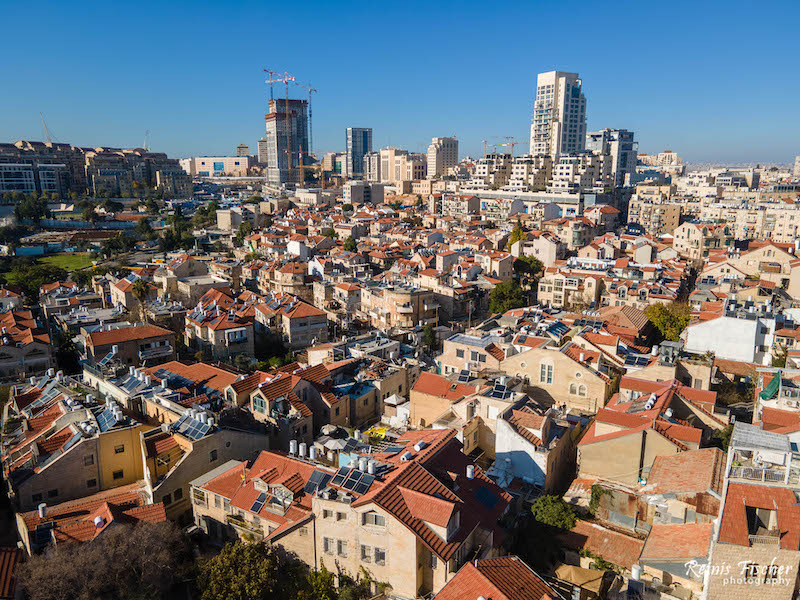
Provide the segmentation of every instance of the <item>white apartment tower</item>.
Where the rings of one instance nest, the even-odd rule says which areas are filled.
[[[437,137],[432,139],[432,142],[428,148],[427,155],[427,174],[428,178],[432,178],[447,175],[449,170],[458,164],[458,140],[454,137]]]
[[[582,90],[582,84],[579,74],[554,71],[539,74],[537,78],[537,89],[531,126],[530,153],[536,155],[550,155],[555,161],[559,155],[585,150],[586,126],[586,100]]]

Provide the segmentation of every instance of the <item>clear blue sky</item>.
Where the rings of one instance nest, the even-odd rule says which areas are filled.
[[[800,152],[800,52],[797,47],[798,5],[794,2],[564,2],[352,3],[309,0],[305,2],[77,2],[3,3],[3,43],[4,63],[0,101],[0,140],[43,139],[40,110],[57,139],[79,145],[139,146],[149,128],[152,148],[174,156],[232,154],[239,142],[249,143],[252,153],[262,132],[267,91],[262,68],[286,71],[319,89],[312,103],[315,151],[343,150],[346,126],[372,126],[375,147],[394,145],[423,152],[433,136],[458,135],[462,154],[480,155],[483,140],[509,135],[527,141],[536,73],[555,69],[579,72],[583,79],[589,130],[613,126],[635,130],[642,153],[671,149],[694,161],[789,161]]]

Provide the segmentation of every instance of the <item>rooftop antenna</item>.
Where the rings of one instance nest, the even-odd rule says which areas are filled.
[[[42,112],[40,112],[40,116],[43,128],[44,134],[49,144],[53,141],[58,139],[53,135],[52,137],[48,128],[44,117]]]

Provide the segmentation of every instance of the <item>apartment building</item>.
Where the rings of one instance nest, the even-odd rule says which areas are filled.
[[[553,165],[552,175],[547,186],[547,191],[558,193],[570,192],[574,193],[597,188],[603,189],[613,184],[613,164],[611,156],[598,154],[586,152],[561,155]]]
[[[537,75],[537,87],[531,129],[530,150],[533,155],[549,155],[555,160],[561,155],[584,150],[586,141],[586,99],[582,90],[582,82],[577,73],[551,71]]]
[[[184,336],[186,345],[191,348],[205,353],[215,360],[230,360],[237,355],[242,354],[252,358],[254,351],[254,320],[252,315],[245,315],[233,308],[226,309],[222,308],[213,300],[205,304],[200,304],[190,313],[185,316]]]
[[[511,167],[511,175],[504,189],[508,190],[529,191],[544,191],[553,174],[553,160],[551,156],[547,155],[524,155],[526,156],[514,157]]]
[[[628,210],[628,223],[640,225],[646,234],[658,237],[665,234],[673,234],[679,225],[682,213],[681,205],[677,203],[663,202],[654,202],[647,198],[634,194],[629,203]]]
[[[732,434],[725,468],[722,506],[719,515],[719,527],[715,529],[707,565],[728,565],[728,570],[709,569],[705,593],[710,600],[719,600],[733,597],[789,599],[794,598],[799,583],[800,553],[798,549],[798,527],[796,495],[800,489],[800,485],[794,465],[798,459],[789,435],[763,430],[756,426],[736,421]]]
[[[336,470],[319,461],[315,447],[293,446],[289,453],[263,452],[251,463],[229,463],[193,481],[192,499],[196,523],[218,544],[236,538],[263,540],[292,552],[312,568],[331,565],[353,576],[363,569],[376,580],[387,583],[393,596],[411,598],[438,592],[466,561],[497,555],[497,519],[507,510],[510,498],[461,452],[461,443],[454,439],[454,430],[408,432],[394,448],[365,455],[354,454],[351,465]]]
[[[172,331],[152,324],[136,324],[128,327],[115,327],[107,329],[101,328],[88,334],[86,338],[86,353],[88,358],[95,363],[112,360],[127,366],[139,367],[145,364],[149,366],[170,360],[174,360],[176,356],[175,346],[176,334]]]
[[[442,347],[442,353],[435,358],[438,371],[445,375],[449,375],[459,373],[464,370],[477,374],[483,370],[496,371],[500,369],[500,364],[505,357],[512,338],[510,333],[499,334],[493,333],[474,334],[466,333],[457,333],[444,340]]]
[[[243,177],[247,175],[251,166],[250,161],[250,155],[237,155],[235,156],[216,156],[210,157],[206,156],[181,159],[180,162],[181,168],[192,177]]]
[[[587,133],[586,149],[598,154],[608,156],[611,167],[611,178],[613,187],[623,187],[631,174],[635,174],[638,150],[638,143],[634,141],[634,132],[622,129],[607,129]]]
[[[733,244],[733,237],[730,227],[725,223],[714,223],[688,222],[681,225],[674,230],[673,248],[682,256],[693,261],[699,261],[708,256],[710,251],[716,249],[724,249]]]
[[[327,313],[296,297],[289,294],[271,294],[255,307],[255,321],[261,326],[281,333],[285,342],[292,348],[301,348],[314,345],[328,341],[328,318]]]
[[[39,375],[56,366],[51,339],[47,332],[34,317],[32,312],[28,310],[11,310],[0,314],[0,377],[4,378],[23,379],[32,375]]]
[[[371,326],[384,330],[396,328],[401,329],[411,329],[429,324],[438,325],[438,310],[439,306],[432,291],[405,284],[396,283],[391,285],[367,286],[362,287],[361,296],[361,314],[369,320]]]
[[[563,217],[542,223],[542,230],[552,233],[559,237],[563,244],[565,244],[568,250],[576,251],[588,245],[594,238],[596,233],[594,223],[585,217]]]
[[[427,168],[427,155],[409,153],[407,150],[401,150],[394,147],[383,148],[379,151],[380,159],[380,182],[394,185],[401,182],[425,179]]]
[[[465,195],[448,192],[444,192],[440,198],[440,209],[439,213],[444,216],[448,216],[463,219],[469,218],[473,215],[478,214],[480,207],[480,200],[477,196],[471,195]]]
[[[450,170],[456,167],[458,163],[458,140],[454,137],[437,137],[432,139],[432,143],[429,145],[427,153],[427,176],[430,178],[439,177],[450,174]]]
[[[308,124],[308,104],[307,100],[288,99],[290,100],[270,100],[265,118],[266,130],[266,169],[267,181],[275,186],[284,183],[302,183],[305,178],[305,171],[298,167],[305,164],[308,159],[301,152],[307,153],[309,147]]]

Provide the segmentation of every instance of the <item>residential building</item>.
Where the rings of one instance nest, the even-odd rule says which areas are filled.
[[[242,177],[247,175],[250,167],[250,156],[246,154],[238,154],[238,149],[236,156],[193,157],[181,160],[181,167],[192,177]],[[243,150],[248,151],[245,145]]]
[[[366,181],[348,181],[343,188],[343,198],[345,203],[356,204],[369,204],[378,205],[384,203],[384,184]]]
[[[406,284],[397,283],[389,286],[363,286],[361,294],[361,314],[365,316],[373,327],[385,330],[396,328],[401,329],[410,329],[428,324],[438,325],[438,311],[439,305],[436,301],[432,291],[419,288]]]
[[[681,205],[677,203],[667,202],[654,202],[635,193],[629,202],[628,211],[628,222],[640,225],[643,229],[645,234],[657,237],[666,234],[673,235],[679,225],[682,212]]]
[[[537,75],[537,86],[531,130],[530,151],[532,155],[550,155],[555,161],[560,155],[584,150],[586,141],[586,99],[582,90],[582,82],[578,74],[554,71]]]
[[[95,363],[112,360],[125,366],[148,366],[175,359],[176,355],[175,347],[176,335],[173,331],[152,324],[135,324],[128,327],[101,328],[90,333],[86,338],[86,357]]]
[[[349,127],[346,131],[346,171],[344,174],[349,178],[360,176],[364,175],[364,159],[365,155],[372,153],[372,128],[357,128]]]
[[[250,156],[249,147],[247,144],[241,143],[237,146],[236,156],[242,157],[246,156],[248,157]]]
[[[292,348],[303,348],[328,341],[328,316],[326,312],[290,294],[269,294],[264,301],[255,307],[255,321],[262,326],[281,333],[285,342]]]
[[[534,571],[518,557],[513,556],[502,557],[466,562],[460,570],[442,589],[436,596],[437,600],[459,600],[477,598],[491,598],[495,600],[561,600],[565,597],[545,579]]]
[[[449,175],[450,170],[456,167],[458,163],[458,140],[454,137],[434,137],[428,148],[427,155],[427,174],[429,178],[440,177],[445,175]]]
[[[710,251],[714,249],[724,249],[731,245],[733,241],[732,233],[727,223],[710,223],[688,222],[682,224],[674,230],[673,248],[686,258],[695,261],[699,261],[708,256]]]
[[[614,187],[621,187],[626,185],[626,178],[631,174],[635,174],[638,151],[638,143],[634,141],[634,132],[622,129],[604,129],[596,132],[588,132],[586,142],[586,149],[598,154],[602,154],[610,156],[612,182]]]
[[[39,375],[50,369],[56,365],[51,339],[47,332],[35,318],[30,310],[11,310],[0,314],[0,378],[10,378],[16,380],[20,380],[32,375]]]
[[[497,519],[507,510],[510,498],[464,455],[453,431],[407,432],[396,450],[357,455],[349,467],[333,470],[319,460],[315,451],[308,456],[305,443],[288,453],[263,452],[252,463],[230,463],[193,481],[192,498],[196,524],[218,544],[239,537],[262,540],[292,552],[310,567],[319,568],[323,564],[336,564],[341,571],[354,575],[364,569],[376,580],[388,585],[393,596],[409,598],[438,593],[466,562],[497,556]]]

